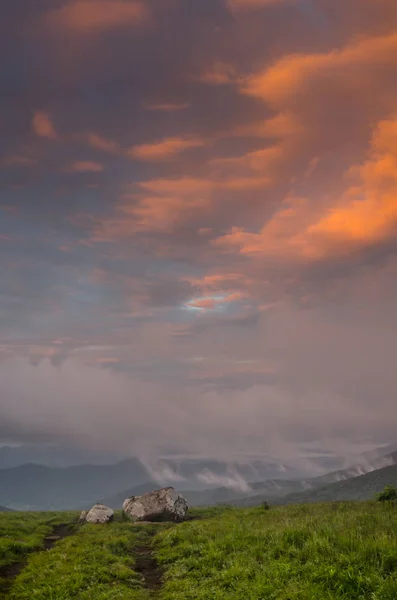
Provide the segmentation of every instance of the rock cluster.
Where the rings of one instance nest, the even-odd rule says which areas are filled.
[[[179,522],[184,519],[188,510],[188,505],[186,499],[172,487],[166,487],[138,496],[133,496],[124,500],[123,507],[124,514],[134,522],[153,522],[168,521]],[[114,517],[114,510],[102,504],[97,504],[88,511],[84,510],[81,514],[79,519],[80,523],[88,523],[103,524],[111,522]]]

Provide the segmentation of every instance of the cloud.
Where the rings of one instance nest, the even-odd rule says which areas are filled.
[[[72,163],[69,169],[72,172],[78,173],[87,172],[101,172],[105,169],[102,164],[94,161],[77,161]]]
[[[0,160],[0,165],[8,167],[33,167],[36,163],[34,159],[27,156],[15,155],[11,155]]]
[[[370,93],[371,88],[378,79],[383,77],[388,70],[391,74],[396,66],[397,34],[393,34],[369,38],[353,42],[342,48],[328,52],[308,54],[293,54],[284,56],[263,71],[248,77],[241,87],[243,93],[262,99],[272,107],[281,108],[288,108],[292,104],[298,103],[304,93],[310,92],[314,81],[321,80],[323,85],[336,80],[339,87],[345,86],[347,91],[356,92],[366,90]],[[383,98],[382,90],[379,90],[379,98]],[[379,69],[382,64],[384,71],[379,73]]]
[[[346,188],[341,197],[335,200],[322,211],[315,210],[310,199],[291,197],[286,199],[280,208],[258,233],[251,233],[239,228],[233,228],[228,234],[212,242],[221,248],[230,249],[234,248],[247,255],[274,255],[285,260],[325,259],[331,255],[349,255],[353,250],[384,241],[393,238],[397,229],[397,120],[389,119],[379,123],[372,137],[368,158],[363,164],[350,167],[346,175],[354,181]]]
[[[339,253],[348,251],[352,247],[376,243],[395,236],[397,228],[397,119],[390,119],[379,123],[372,140],[369,158],[363,164],[352,167],[349,174],[354,176],[358,179],[357,184],[347,189],[344,195],[336,205],[330,208],[329,212],[308,228],[307,237],[313,237],[313,242],[306,251],[307,254],[330,251]]]
[[[116,28],[136,26],[147,20],[148,12],[147,8],[143,2],[132,0],[126,2],[121,0],[73,0],[58,9],[54,9],[46,15],[46,22],[49,26],[56,27],[61,27],[81,34],[90,33],[96,33]]]
[[[152,111],[169,112],[174,112],[187,109],[190,105],[187,103],[160,103],[156,104],[149,104],[145,105],[146,110]]]
[[[125,194],[116,208],[115,214],[96,223],[93,240],[112,240],[131,237],[138,231],[157,232],[171,232],[190,223],[194,223],[199,215],[204,215],[213,211],[217,193],[222,192],[261,191],[270,185],[270,179],[256,176],[249,177],[230,177],[218,180],[212,179],[199,179],[184,177],[177,179],[160,179],[140,182],[133,188],[137,191]]]
[[[246,11],[259,10],[263,8],[274,6],[282,4],[294,4],[297,0],[227,0],[227,4],[231,10],[237,12],[242,11]]]
[[[238,74],[235,67],[232,65],[227,63],[216,61],[209,70],[203,72],[197,79],[202,83],[212,85],[224,85],[231,84],[235,83],[238,79]]]
[[[308,444],[317,449],[352,449],[385,441],[395,435],[397,259],[396,228],[396,5],[394,0],[335,0],[268,3],[185,0],[181,2],[88,1],[19,2],[18,19],[11,0],[6,0],[0,49],[17,48],[0,77],[2,115],[0,200],[0,386],[5,400],[0,407],[1,434],[14,439],[63,439],[75,444],[108,445],[127,453],[150,454],[154,465],[162,448],[171,446],[177,451],[229,457],[249,454],[302,457]]]
[[[200,298],[196,298],[190,301],[186,305],[186,307],[192,309],[197,309],[201,310],[214,309],[230,305],[232,303],[241,301],[245,298],[245,294],[237,291],[228,295],[214,296],[204,297]]]
[[[128,150],[128,155],[129,157],[144,161],[160,161],[169,159],[174,157],[185,151],[190,149],[204,146],[206,143],[204,140],[197,138],[186,139],[182,138],[174,137],[172,138],[168,138],[161,141],[150,144],[145,144],[133,147]]]
[[[118,154],[121,150],[119,144],[113,140],[109,140],[94,133],[89,133],[80,137],[92,148],[104,152],[111,154]]]
[[[38,136],[53,139],[58,138],[52,122],[48,113],[42,111],[38,111],[34,113],[32,121],[32,126],[33,130]]]

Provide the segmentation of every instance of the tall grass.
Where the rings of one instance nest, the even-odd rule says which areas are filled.
[[[336,504],[284,507],[266,511],[262,509],[241,510],[227,510],[222,514],[206,520],[197,520],[161,533],[157,540],[157,556],[165,570],[165,586],[161,596],[162,600],[332,600],[397,600],[397,511],[394,507],[377,505],[373,503],[343,503]]]

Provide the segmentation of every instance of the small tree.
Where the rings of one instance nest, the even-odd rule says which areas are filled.
[[[391,485],[387,485],[382,492],[380,492],[377,496],[377,500],[380,502],[387,502],[396,501],[397,499],[397,489],[395,486]]]
[[[270,506],[268,502],[267,501],[263,501],[261,505],[263,510],[270,510]]]

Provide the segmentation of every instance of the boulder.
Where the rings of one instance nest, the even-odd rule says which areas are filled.
[[[84,523],[86,522],[86,518],[88,514],[89,511],[87,510],[83,510],[80,515],[79,519],[79,523]]]
[[[113,520],[114,516],[114,511],[110,508],[104,505],[97,504],[91,508],[86,515],[85,520],[87,523],[102,524],[108,523]]]
[[[182,521],[188,510],[187,500],[172,487],[167,487],[138,496],[134,496],[126,499],[123,504],[123,512],[134,521],[145,521],[149,522],[168,521]]]

